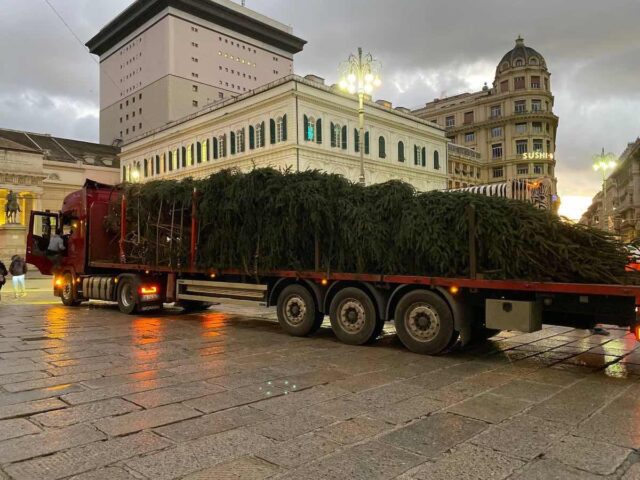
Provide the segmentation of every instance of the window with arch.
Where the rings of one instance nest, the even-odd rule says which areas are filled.
[[[162,173],[160,167],[160,163],[159,158],[157,155],[154,160],[155,160],[155,171],[156,175],[158,175]]]
[[[322,119],[318,118],[315,123],[316,129],[315,127],[316,141],[317,145],[322,143]]]
[[[331,123],[331,147],[338,148],[340,148],[342,143],[342,128],[340,124],[337,124]]]
[[[260,122],[254,126],[253,125],[249,127],[249,143],[250,149],[259,148],[263,147],[265,144],[265,139],[264,134],[265,126],[264,122]]]
[[[312,142],[316,141],[316,120],[312,117],[307,117],[307,115],[303,115],[303,123],[304,139],[308,142]]]
[[[283,117],[278,117],[276,120],[276,142],[282,142],[284,139],[284,121]]]
[[[226,134],[224,134],[218,137],[218,153],[220,158],[223,158],[227,156],[226,138]]]
[[[193,144],[190,144],[187,149],[186,152],[186,165],[188,166],[192,166],[193,164]]]
[[[403,141],[399,141],[398,144],[398,162],[405,162],[405,146]]]
[[[525,64],[524,63],[523,59],[519,58],[517,60],[516,58],[515,65],[517,67],[521,67]]]
[[[440,168],[439,152],[436,149],[433,154],[433,167],[435,170],[439,170]]]
[[[174,155],[172,150],[169,150],[168,153],[168,169],[169,171],[173,171],[174,167]]]
[[[386,158],[386,142],[384,137],[383,136],[379,136],[378,142],[379,158]]]
[[[198,164],[202,163],[203,155],[202,156],[203,151],[202,148],[203,146],[201,142],[196,142],[194,145],[195,153],[194,158],[195,156],[195,162],[193,163],[198,163]]]
[[[187,164],[187,148],[183,146],[182,145],[180,152],[180,163],[182,168],[186,168]]]
[[[237,130],[235,135],[236,141],[236,153],[243,153],[245,150],[245,132],[244,128]]]
[[[149,166],[148,164],[149,162],[145,157],[144,162],[143,173],[145,178],[149,176]]]
[[[416,145],[414,145],[414,165],[419,166],[426,167],[426,148],[424,147],[420,147]]]
[[[538,65],[538,59],[536,57],[532,57],[529,61],[530,64],[533,65]]]

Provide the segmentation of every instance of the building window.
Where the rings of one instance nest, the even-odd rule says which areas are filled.
[[[493,159],[497,159],[502,158],[503,153],[503,149],[502,144],[498,143],[500,144],[492,144],[492,157]]]
[[[236,153],[241,153],[245,151],[245,133],[244,128],[237,131],[235,136],[236,138]]]
[[[464,124],[470,124],[474,122],[474,112],[472,111],[468,112],[465,112],[464,115]]]
[[[197,107],[198,105],[198,101],[196,100],[192,100],[192,105],[193,107]]]
[[[224,96],[223,92],[219,92],[219,98],[222,99],[224,98]]]
[[[543,140],[541,139],[533,139],[533,152],[543,152]]]
[[[528,141],[526,140],[517,140],[516,143],[516,153],[518,154],[522,154],[527,153],[528,149]]]
[[[262,122],[255,125],[255,142],[256,148],[259,148],[264,147],[265,143],[264,122]]]
[[[278,117],[276,121],[276,142],[279,142],[286,141],[286,115],[282,117]]]
[[[531,79],[531,88],[534,89],[539,89],[540,87],[540,76],[532,76]]]
[[[192,91],[194,92],[198,92],[198,86],[196,85],[192,85]]]
[[[537,99],[533,99],[531,102],[531,106],[532,112],[540,112],[542,109],[542,104],[541,100]]]
[[[540,122],[532,122],[532,132],[535,133],[542,133],[542,123]]]
[[[139,125],[139,129],[142,129],[142,124],[140,121]]]
[[[434,151],[433,156],[433,167],[435,170],[439,170],[440,168],[439,156],[439,152],[438,151]]]
[[[517,90],[521,90],[525,88],[525,77],[523,76],[519,77],[515,77],[514,80],[514,89]]]
[[[503,130],[501,126],[497,126],[499,127],[493,127],[491,130],[491,136],[495,138],[500,137],[502,136],[503,132]]]
[[[426,167],[426,147],[422,147],[422,148],[416,145],[414,145],[414,165],[425,167]]]
[[[468,132],[466,133],[465,134],[465,142],[467,143],[474,142],[475,140],[475,132]]]
[[[192,77],[196,78],[200,77],[199,76],[197,73],[193,72],[191,73]]]
[[[310,118],[305,115],[303,117],[303,122],[304,136],[305,140],[311,142],[315,141],[315,121],[313,117]]]
[[[527,123],[516,123],[515,128],[516,126],[516,133],[519,134],[525,134],[527,131]]]
[[[139,113],[141,116],[142,112],[142,108],[139,108]]]
[[[503,177],[503,167],[496,167],[492,169],[492,172],[493,178],[499,178]]]
[[[379,158],[386,158],[386,144],[385,139],[383,136],[379,136],[379,142],[378,140],[379,146]]]
[[[448,116],[445,121],[446,123],[445,122],[446,127],[451,127],[455,126],[455,116]]]
[[[520,175],[528,175],[529,171],[529,165],[527,164],[521,164],[517,165],[517,174]]]
[[[548,79],[546,78],[544,78],[544,89],[548,91],[549,90]]]
[[[501,93],[505,93],[509,91],[509,84],[508,80],[504,80],[500,82],[500,91]]]
[[[534,164],[534,174],[544,174],[544,165],[542,164]]]
[[[120,123],[123,123],[123,119],[124,118],[120,117]]]
[[[491,118],[496,118],[501,116],[501,106],[499,105],[493,105],[495,106],[491,106],[490,114]]]
[[[123,108],[123,106],[121,102],[120,104],[120,110],[124,109]]]
[[[514,109],[515,113],[519,114],[522,113],[526,113],[526,101],[524,100],[519,100],[514,102]]]
[[[223,135],[218,137],[218,142],[219,156],[222,157],[226,157],[227,153],[226,146],[226,135]]]
[[[398,161],[401,162],[405,162],[405,147],[403,142],[399,140],[398,145]]]
[[[547,140],[546,144],[547,146],[547,153],[551,153],[551,141]]]

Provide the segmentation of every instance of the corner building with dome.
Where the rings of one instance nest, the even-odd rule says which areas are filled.
[[[524,39],[518,37],[514,48],[504,55],[497,66],[492,88],[486,84],[481,91],[437,99],[412,112],[421,118],[435,123],[444,128],[447,136],[454,144],[477,152],[478,156],[458,155],[451,148],[448,156],[449,188],[460,188],[480,184],[504,182],[513,179],[538,179],[546,176],[553,180],[553,194],[556,194],[555,161],[555,141],[559,118],[553,113],[554,98],[551,91],[551,76],[544,57],[534,49],[525,45]]]

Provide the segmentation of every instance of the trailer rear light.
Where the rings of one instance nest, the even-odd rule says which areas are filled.
[[[150,286],[141,286],[139,289],[139,294],[144,295],[148,295],[157,294],[158,292],[158,287],[154,285]]]
[[[636,325],[634,329],[634,334],[637,341],[640,341],[640,325]]]
[[[216,278],[216,274],[215,273],[211,273],[210,276],[211,280],[212,279]]]
[[[62,279],[58,277],[57,276],[54,280],[54,285],[58,287],[62,286]]]
[[[459,287],[455,286],[451,286],[449,289],[450,293],[454,295],[458,293],[459,291]]]
[[[324,287],[325,286],[328,284],[328,280],[325,278],[324,277],[321,281],[321,283]]]

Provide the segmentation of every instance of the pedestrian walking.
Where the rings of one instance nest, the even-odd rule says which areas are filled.
[[[26,262],[22,257],[18,255],[14,255],[9,268],[9,272],[12,276],[13,287],[14,291],[14,297],[18,299],[18,296],[24,297],[26,295],[25,288],[25,275],[27,272],[27,266]]]
[[[6,282],[6,278],[8,274],[8,272],[5,265],[1,260],[0,262],[0,301],[1,299],[1,291]]]

